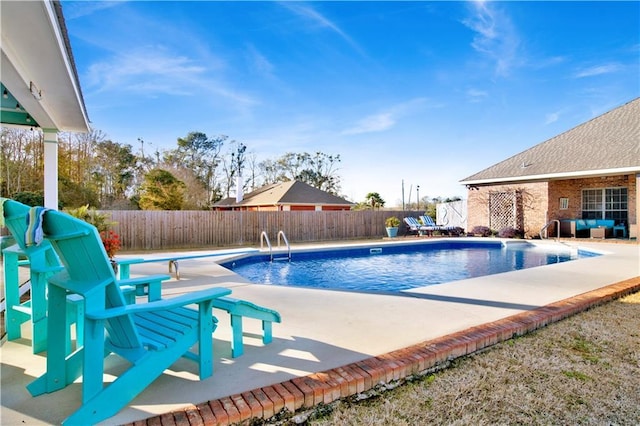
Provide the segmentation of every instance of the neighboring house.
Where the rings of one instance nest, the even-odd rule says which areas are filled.
[[[226,198],[212,205],[214,210],[239,210],[262,211],[333,211],[350,210],[354,204],[344,199],[321,190],[299,181],[288,181],[265,186],[245,195],[238,200],[234,198]]]
[[[468,189],[468,222],[469,230],[478,225],[488,226],[495,230],[510,226],[522,230],[529,237],[536,237],[549,221],[565,219],[614,219],[616,225],[624,226],[627,236],[637,239],[640,196],[640,97],[621,106],[462,180]],[[550,235],[556,235],[555,224],[548,228]]]

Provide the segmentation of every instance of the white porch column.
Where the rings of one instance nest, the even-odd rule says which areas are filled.
[[[57,129],[43,129],[44,137],[44,205],[45,207],[57,210],[58,208],[58,152]]]

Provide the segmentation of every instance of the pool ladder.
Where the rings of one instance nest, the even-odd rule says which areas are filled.
[[[291,261],[291,250],[289,242],[284,232],[285,231],[280,230],[277,235],[277,247],[279,248],[281,245],[281,240],[283,240],[286,245],[287,249],[287,253],[286,257],[274,258],[272,247],[268,235],[266,231],[262,231],[260,239],[260,245],[261,249],[264,248],[265,242],[269,249],[270,259],[271,261],[276,260],[286,260]]]

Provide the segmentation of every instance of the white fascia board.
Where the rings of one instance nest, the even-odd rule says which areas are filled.
[[[555,180],[577,178],[581,178],[616,175],[631,174],[640,172],[640,166],[633,166],[631,167],[612,169],[605,169],[586,171],[581,171],[557,173],[534,175],[496,178],[459,181],[460,184],[467,185],[479,185],[499,183],[504,183],[530,181],[536,181]]]
[[[74,129],[69,129],[75,131],[90,131],[90,126],[88,117],[81,94],[81,90],[76,75],[76,71],[71,61],[62,32],[59,21],[52,2],[44,0],[44,3],[51,27],[54,33],[58,50],[66,71],[66,76],[68,80],[67,84],[71,86],[75,100],[74,109],[77,108],[81,118],[78,122],[73,125]],[[71,126],[70,122],[65,128]]]

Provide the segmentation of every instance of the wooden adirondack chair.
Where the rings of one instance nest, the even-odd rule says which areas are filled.
[[[33,396],[56,391],[63,388],[82,375],[82,400],[79,409],[66,419],[63,424],[93,424],[113,416],[176,361],[183,356],[198,362],[200,379],[208,378],[213,373],[213,333],[216,321],[212,314],[213,299],[232,293],[228,288],[213,288],[173,298],[129,305],[117,281],[115,275],[95,227],[61,212],[49,211],[44,215],[44,233],[55,249],[64,266],[65,270],[49,278],[47,372],[26,387]],[[85,327],[84,346],[67,357],[61,343],[66,312],[64,306],[67,293],[79,294],[85,299]],[[132,364],[110,384],[103,383],[104,371],[104,357],[112,353],[121,356]],[[197,303],[198,309],[186,307]],[[197,354],[190,349],[197,344]]]
[[[21,325],[31,319],[32,331],[32,345],[33,353],[38,353],[46,350],[47,328],[46,295],[47,287],[46,278],[63,268],[50,242],[44,241],[38,245],[26,246],[25,233],[27,229],[27,218],[31,207],[12,200],[0,200],[3,204],[3,209],[5,225],[14,239],[16,244],[3,250],[3,261],[5,285],[5,324],[8,340],[14,340],[22,337]],[[68,354],[71,350],[70,328],[72,323],[77,323],[76,336],[78,346],[82,345],[83,305],[81,297],[76,295],[67,297],[67,325],[64,339]],[[19,266],[29,264],[30,272],[30,299],[24,302],[20,301],[19,286]],[[28,258],[26,262],[19,259],[24,256]]]

